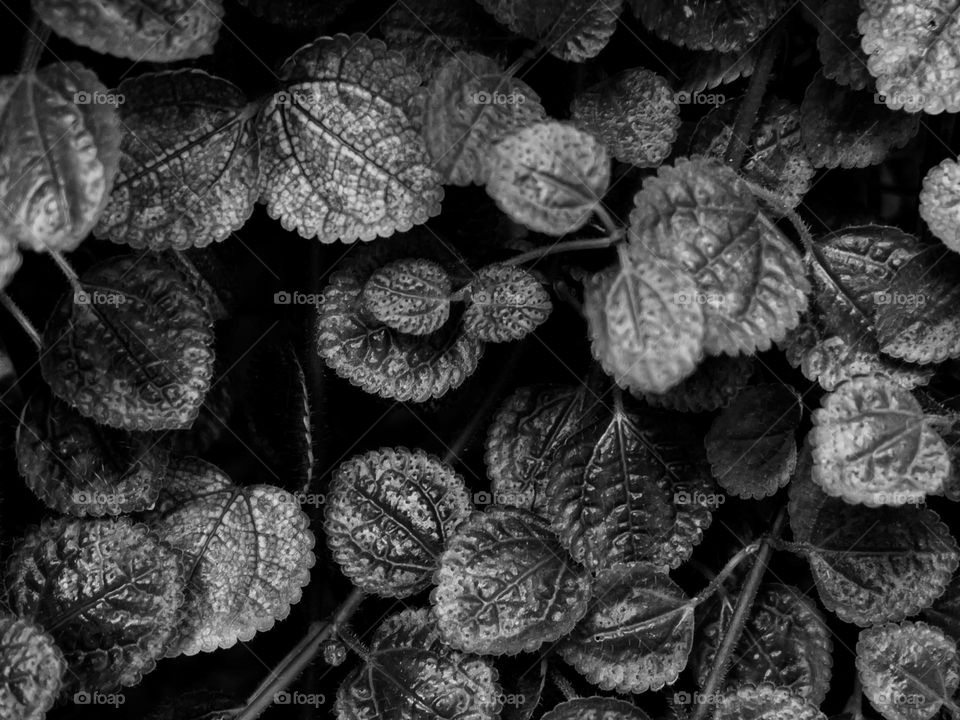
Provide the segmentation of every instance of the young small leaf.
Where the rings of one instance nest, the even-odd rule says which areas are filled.
[[[586,224],[608,187],[610,179],[610,162],[605,148],[593,136],[567,124],[551,121],[538,123],[508,134],[493,147],[490,172],[486,187],[488,193],[511,219],[535,231],[557,236],[573,232]]]
[[[324,527],[331,552],[345,575],[366,592],[388,597],[407,597],[427,587],[437,567],[438,559],[448,539],[472,511],[471,499],[463,479],[448,466],[432,455],[403,448],[382,448],[345,460],[334,472],[326,502]]]
[[[179,553],[186,563],[186,598],[175,639],[166,652],[168,656],[189,655],[233,646],[238,641],[249,641],[257,632],[267,630],[288,615],[291,606],[300,600],[302,588],[307,584],[314,561],[314,538],[309,529],[309,519],[291,494],[270,485],[235,486],[217,467],[198,459],[181,460],[169,469],[155,511],[148,519],[162,541]]]
[[[534,651],[546,642],[554,641],[568,633],[586,612],[591,588],[590,574],[569,558],[543,519],[523,510],[494,506],[469,518],[448,541],[435,577],[436,588],[431,592],[431,600],[443,640],[454,648],[473,653],[500,655]]]
[[[741,685],[726,692],[717,701],[712,720],[826,720],[826,716],[814,705],[786,687],[778,687],[768,682],[757,685],[750,683]]]
[[[788,0],[742,0],[730,3],[705,0],[629,0],[635,13],[644,25],[663,39],[691,49],[714,50],[721,52],[743,52],[761,36],[769,24],[781,15],[788,7]]]
[[[559,704],[542,716],[542,720],[650,720],[648,715],[637,706],[624,700],[613,698],[596,696],[594,697],[579,697],[568,700]]]
[[[705,357],[697,367],[694,373],[668,391],[660,394],[643,393],[642,397],[650,406],[683,412],[710,412],[726,406],[749,384],[754,369],[752,356],[739,354],[734,356],[724,355]]]
[[[944,703],[950,703],[960,684],[960,668],[955,641],[936,628],[922,622],[903,622],[898,625],[892,623],[862,630],[856,648],[857,658],[856,663],[864,693],[874,708],[888,720],[929,720],[938,714]]]
[[[0,717],[11,720],[43,720],[46,712],[53,706],[62,686],[66,665],[63,655],[50,636],[41,627],[12,615],[0,615],[0,709]]]
[[[867,58],[861,46],[861,36],[857,26],[860,10],[860,3],[852,3],[847,0],[825,0],[817,13],[818,49],[825,77],[854,90],[861,90],[873,85],[874,81],[867,68]]]
[[[686,665],[693,643],[694,620],[693,607],[684,593],[668,576],[644,565],[620,566],[600,572],[595,582],[593,599],[586,615],[558,647],[560,655],[594,684],[603,689],[625,694],[659,690],[665,685],[673,683]]]
[[[363,302],[365,307],[375,319],[400,332],[416,335],[427,335],[439,329],[448,319],[450,311],[451,278],[444,268],[435,262],[423,259],[403,259],[388,264],[374,272],[366,282],[363,291]]]
[[[463,319],[465,332],[485,342],[505,342],[522,339],[548,319],[552,309],[552,304],[549,296],[535,276],[523,268],[509,265],[490,265],[480,269],[466,289],[467,307]]]
[[[960,241],[958,205],[960,205],[960,164],[952,158],[946,158],[938,165],[928,170],[924,178],[920,198],[920,214],[933,234],[949,248],[955,252],[960,252]]]

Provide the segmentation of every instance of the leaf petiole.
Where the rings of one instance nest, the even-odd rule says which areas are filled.
[[[38,331],[29,319],[10,297],[5,291],[0,291],[0,303],[7,311],[18,323],[34,344],[38,350],[42,347],[42,339]]]

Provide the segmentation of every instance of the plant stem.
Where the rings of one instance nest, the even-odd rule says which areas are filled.
[[[579,698],[579,696],[570,681],[554,669],[550,674],[551,679],[567,701]]]
[[[709,699],[715,696],[725,677],[735,649],[750,613],[773,550],[770,537],[778,537],[782,531],[786,518],[786,506],[782,506],[773,524],[769,537],[763,538],[753,566],[737,599],[733,615],[714,658],[711,668],[690,720],[704,720],[710,708]]]
[[[805,251],[811,252],[814,245],[813,237],[809,229],[797,213],[785,201],[781,196],[741,176],[741,180],[746,184],[753,194],[774,206],[791,224],[799,235]],[[776,230],[776,225],[761,211],[760,216],[761,221],[769,227]]]
[[[47,250],[49,256],[53,259],[68,281],[75,292],[82,292],[83,288],[79,280],[79,276],[59,250]]]
[[[18,72],[23,74],[35,71],[51,33],[49,26],[42,22],[37,15],[33,13],[21,53]]]
[[[338,632],[339,627],[348,621],[356,611],[364,598],[364,593],[356,587],[337,609],[329,620],[312,623],[303,639],[290,651],[270,674],[250,696],[241,712],[235,716],[233,720],[255,720],[273,703],[276,695],[286,689],[313,659],[319,651],[324,642]]]
[[[759,551],[761,547],[762,541],[756,541],[743,548],[732,557],[725,565],[718,574],[714,576],[706,587],[692,599],[691,604],[698,605],[710,598],[723,584],[732,574],[736,568],[743,560]]]
[[[503,262],[507,265],[518,265],[551,255],[565,252],[607,248],[622,240],[622,233],[616,237],[612,236],[597,238],[580,239],[557,243],[553,245],[534,249]]]
[[[615,222],[610,214],[601,201],[598,201],[593,209],[594,213],[601,222],[606,230],[609,237],[619,240],[625,236],[626,229]]]
[[[42,346],[42,339],[38,331],[29,319],[10,297],[5,291],[0,291],[0,303],[14,318],[29,337],[39,351]]]

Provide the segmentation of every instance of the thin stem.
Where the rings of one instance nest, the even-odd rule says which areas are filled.
[[[65,276],[75,292],[82,292],[83,288],[79,280],[79,276],[63,255],[59,251],[51,249],[47,251],[49,256],[53,259]]]
[[[15,319],[37,348],[39,350],[42,346],[42,339],[38,331],[29,319],[10,297],[5,291],[0,291],[0,303]]]
[[[564,676],[554,669],[550,674],[551,679],[553,682],[563,695],[566,700],[573,700],[578,698],[579,696],[570,681]]]
[[[783,197],[741,176],[743,181],[753,194],[770,203],[789,221],[799,235],[804,248],[808,253],[812,251],[814,244],[813,237],[807,226],[793,208],[789,206]],[[760,216],[761,222],[776,230],[775,224],[761,211]]]
[[[757,552],[761,546],[761,541],[756,541],[743,548],[732,557],[725,565],[718,574],[713,577],[705,588],[692,599],[691,604],[698,605],[702,603],[711,597],[721,588],[723,584],[733,573],[737,567],[743,560]]]
[[[614,238],[618,240],[623,238],[625,234],[625,228],[617,224],[613,219],[609,212],[599,200],[593,208],[594,213],[603,225],[609,237]]]
[[[551,255],[565,252],[606,248],[616,244],[622,239],[622,233],[618,237],[613,236],[597,238],[580,239],[557,243],[553,245],[534,249],[503,262],[507,265],[519,265]]]
[[[337,609],[329,620],[312,623],[303,639],[290,651],[270,674],[250,696],[241,712],[235,716],[234,720],[256,720],[274,701],[275,697],[292,683],[317,654],[325,641],[338,632],[340,626],[347,622],[359,607],[364,597],[364,593],[356,587]]]
[[[370,652],[367,646],[364,645],[349,624],[345,623],[338,626],[337,631],[339,638],[343,641],[345,645],[364,661],[368,661],[370,657]]]
[[[35,71],[51,34],[51,30],[37,15],[33,13],[21,53],[18,71],[21,75]]]
[[[774,522],[769,537],[764,537],[752,568],[738,597],[732,618],[715,655],[710,672],[703,686],[690,720],[704,720],[710,709],[710,702],[701,700],[714,697],[722,685],[732,659],[733,652],[739,640],[751,610],[772,553],[771,537],[779,537],[786,520],[786,506],[782,506]]]

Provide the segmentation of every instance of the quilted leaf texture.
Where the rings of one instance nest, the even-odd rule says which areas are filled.
[[[923,180],[923,186],[920,195],[920,214],[933,234],[950,249],[960,253],[960,233],[957,229],[960,224],[960,213],[957,208],[960,204],[960,164],[955,160],[948,158],[928,171]]]
[[[572,665],[592,683],[603,689],[625,694],[656,690],[673,683],[686,665],[693,643],[694,621],[693,607],[684,593],[668,576],[644,565],[620,566],[602,571],[597,577],[594,588],[594,597],[586,615],[570,635],[561,641],[558,650],[565,661]]]
[[[582,62],[596,56],[606,46],[614,32],[623,7],[623,0],[488,0],[479,0],[480,4],[501,23],[513,31],[539,43],[544,49],[562,60]]]
[[[350,458],[339,466],[333,475],[325,508],[325,529],[332,554],[344,573],[363,591],[387,597],[406,597],[424,589],[429,585],[446,542],[473,510],[470,495],[462,478],[438,458],[418,450],[383,448]]]
[[[177,429],[190,426],[196,417],[210,384],[214,362],[212,320],[206,306],[183,275],[159,256],[147,254],[140,257],[120,256],[106,260],[84,273],[79,280],[84,291],[65,295],[53,311],[44,330],[41,370],[53,393],[96,422],[129,430]]]
[[[90,231],[108,200],[119,162],[120,129],[116,107],[106,89],[93,72],[76,63],[51,65],[34,72],[0,78],[0,146],[3,150],[0,171],[0,241],[0,279],[9,278],[19,265],[19,257],[9,243],[14,242],[38,252],[48,249],[66,251],[74,249]]]
[[[960,60],[955,51],[960,38],[960,21],[955,4],[948,0],[863,0],[857,25],[862,36],[861,47],[868,56],[868,70],[876,79],[876,87],[888,107],[915,113],[921,111],[932,114],[960,111]]]
[[[591,578],[584,568],[570,559],[545,521],[527,511],[515,508],[494,506],[481,513],[474,513],[450,539],[441,557],[431,601],[443,641],[456,649],[479,654],[513,654],[532,651],[567,634],[586,613],[591,590]]]
[[[52,397],[45,389],[34,394],[24,409],[17,432],[16,448],[19,470],[27,485],[44,504],[61,513],[79,516],[98,516],[144,511],[154,506],[169,459],[154,437],[142,433],[130,434],[111,428],[98,426],[91,420],[82,416],[62,401]]]
[[[0,621],[0,717],[11,720],[42,720],[55,701],[62,686],[66,663],[63,655],[50,636],[41,627],[12,615],[1,615]]]
[[[223,9],[221,0],[206,0],[196,3],[191,0],[33,0],[32,6],[39,18],[56,32],[75,43],[97,51],[140,62],[170,62],[195,58],[212,53],[219,33]]]
[[[466,290],[467,306],[463,319],[465,331],[485,342],[506,342],[522,339],[547,320],[552,310],[552,304],[549,296],[539,280],[530,272],[523,268],[509,265],[495,264],[479,269]]]
[[[383,43],[360,34],[338,36],[321,38],[297,51],[284,64],[279,75],[285,90],[274,94],[261,109],[257,120],[261,151],[261,195],[271,216],[280,219],[284,228],[326,243],[367,241],[405,231],[439,213],[443,190],[418,131],[405,109],[421,78],[406,66],[401,54],[388,50]]]
[[[716,2],[709,0],[629,0],[634,11],[644,25],[662,38],[682,46],[694,49],[742,53],[759,38],[768,25],[787,9],[789,3],[785,0],[736,0],[732,2]]]
[[[238,641],[248,641],[259,631],[267,630],[288,615],[291,606],[300,600],[302,589],[308,582],[314,560],[314,537],[309,528],[309,520],[293,495],[270,485],[235,486],[221,470],[205,461],[190,458],[170,466],[154,512],[148,518],[159,537],[182,557],[186,570],[185,600],[175,638],[167,650],[167,656],[190,655],[233,646]]]
[[[11,608],[15,613],[48,629],[69,665],[64,678],[64,690],[110,691],[118,686],[135,686],[155,665],[173,638],[178,612],[183,601],[182,567],[175,552],[157,540],[147,527],[125,518],[100,520],[48,519],[26,536],[9,558],[6,578]]]
[[[950,705],[960,683],[960,666],[955,641],[938,629],[923,622],[904,622],[899,624],[890,623],[861,631],[857,645],[857,666],[864,693],[874,708],[888,720],[929,720],[937,715],[945,703]]]
[[[545,112],[536,92],[521,80],[504,74],[503,68],[494,59],[475,53],[459,53],[439,68],[427,89],[422,108],[423,137],[427,148],[444,183],[456,185],[484,184],[489,176],[492,147],[501,139],[514,131],[544,120]]]
[[[486,187],[488,193],[496,202],[499,208],[514,220],[537,232],[558,236],[578,230],[586,224],[608,187],[610,179],[610,162],[605,148],[597,139],[569,124],[549,121],[531,125],[506,136],[494,146],[490,172]]]
[[[196,69],[145,74],[122,82],[115,91],[125,99],[120,112],[124,132],[121,144],[120,170],[109,201],[94,230],[96,236],[139,248],[182,250],[224,240],[250,217],[257,199],[258,145],[245,95],[235,86],[227,81]]]
[[[567,439],[548,474],[550,478],[546,491],[550,519],[564,546],[568,548],[573,558],[594,571],[618,564],[647,563],[663,569],[675,568],[688,558],[712,520],[712,511],[719,502],[703,449],[701,433],[681,415],[646,408],[635,412],[616,402],[613,408]]]
[[[925,508],[912,506],[870,509],[829,497],[820,506],[816,520],[811,529],[807,555],[822,602],[842,620],[862,626],[886,622],[897,622],[930,606],[944,591],[958,565],[958,550],[956,542],[935,512]]]
[[[620,699],[596,696],[598,697],[578,697],[559,704],[543,715],[543,720],[649,720],[649,716],[641,709],[632,703]]]
[[[727,691],[718,699],[712,719],[714,720],[826,720],[826,716],[808,701],[784,687],[778,687],[771,683],[767,682],[758,685],[745,684]]]
[[[404,259],[390,263],[374,272],[364,285],[363,304],[375,319],[398,331],[415,335],[427,335],[437,330],[446,322],[450,313],[451,278],[445,269],[437,263],[423,259]]]

